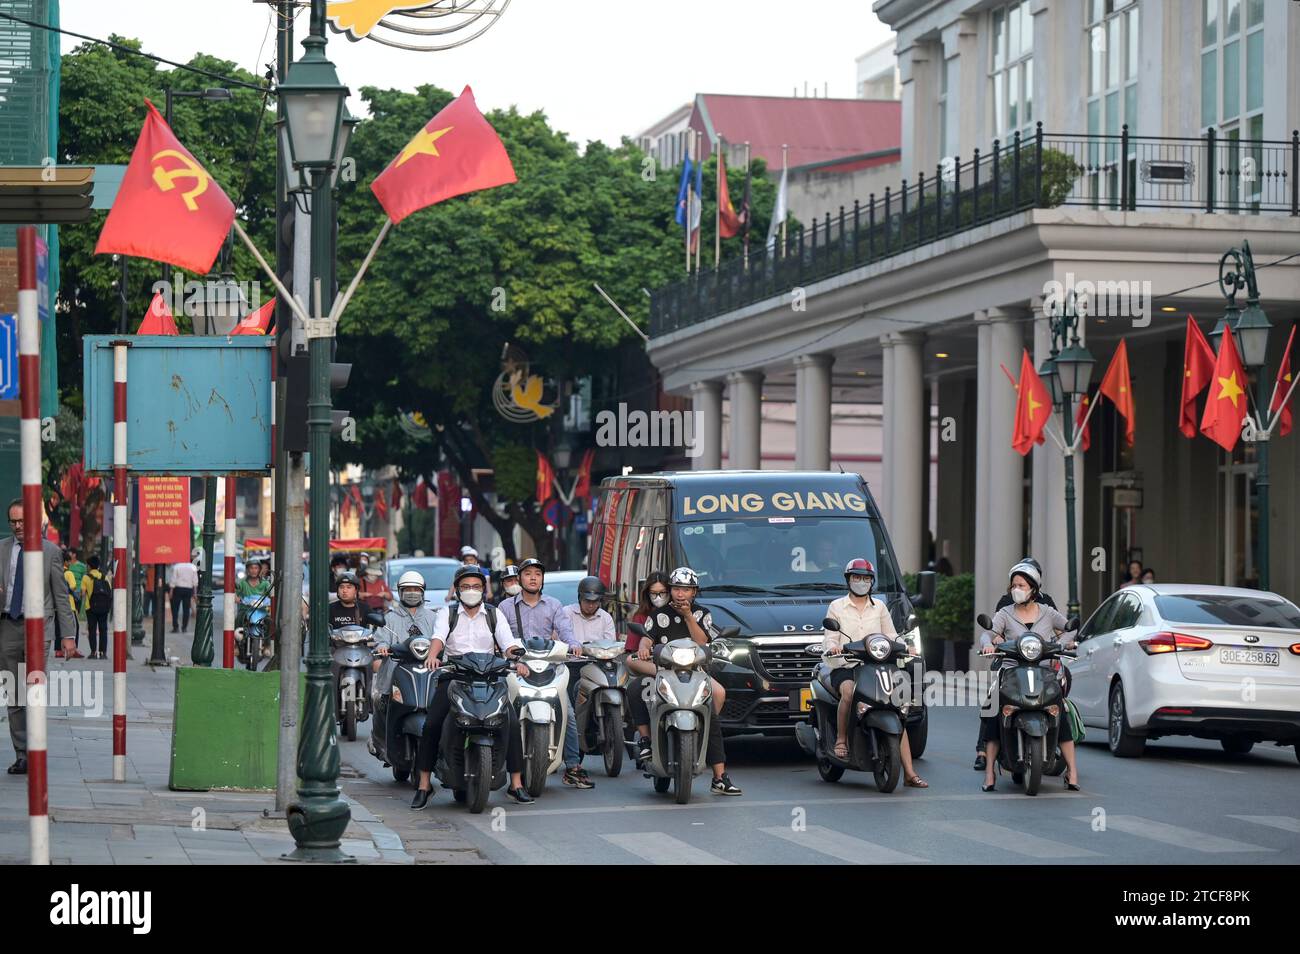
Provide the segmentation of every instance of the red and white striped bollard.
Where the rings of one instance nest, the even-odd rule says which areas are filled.
[[[236,510],[235,505],[236,477],[226,476],[225,482],[224,562],[223,647],[223,664],[226,669],[234,669],[235,653],[235,637],[234,628],[236,604],[235,591]]]
[[[128,346],[126,342],[114,342],[113,349],[114,384],[114,421],[113,462],[114,466],[113,505],[114,586],[113,601],[113,781],[124,781],[126,776],[126,690],[127,620],[127,428],[126,421],[127,399],[127,364]]]

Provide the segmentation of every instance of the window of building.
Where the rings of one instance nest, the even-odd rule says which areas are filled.
[[[1022,1],[990,12],[991,70],[991,88],[993,108],[993,124],[997,137],[1004,141],[1011,139],[1017,130],[1025,137],[1032,131],[1034,121],[1033,100],[1033,25],[1029,0]]]
[[[1215,128],[1225,145],[1220,160],[1232,180],[1227,183],[1229,194],[1249,208],[1259,202],[1262,176],[1241,174],[1245,157],[1254,159],[1253,168],[1261,168],[1262,148],[1257,145],[1241,145],[1242,140],[1257,141],[1263,139],[1264,0],[1201,0],[1201,125],[1205,128]]]
[[[1089,0],[1087,34],[1089,68],[1086,106],[1089,137],[1095,137],[1090,145],[1089,167],[1095,170],[1091,175],[1092,194],[1099,204],[1107,201],[1113,205],[1121,194],[1120,136],[1124,126],[1128,125],[1130,135],[1136,134],[1139,33],[1139,6],[1136,0]],[[1131,146],[1128,164],[1136,160]]]

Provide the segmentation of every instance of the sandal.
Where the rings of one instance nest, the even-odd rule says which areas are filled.
[[[835,757],[843,761],[847,761],[849,757],[849,750],[846,742],[842,740],[836,742],[833,748],[833,753]]]
[[[921,789],[928,788],[929,786],[927,782],[918,775],[914,775],[904,780],[905,787],[911,787]]]

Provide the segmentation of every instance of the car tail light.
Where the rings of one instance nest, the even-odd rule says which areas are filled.
[[[1171,652],[1192,651],[1200,651],[1210,649],[1213,645],[1212,641],[1201,637],[1172,632],[1159,632],[1145,639],[1139,640],[1139,644],[1147,654],[1152,655]]]
[[[1289,650],[1292,654],[1300,656],[1300,642],[1294,643],[1289,647]]]
[[[1192,715],[1192,709],[1183,708],[1162,707],[1153,714],[1158,715]]]

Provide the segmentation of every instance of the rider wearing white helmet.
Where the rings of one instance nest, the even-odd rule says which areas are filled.
[[[433,633],[436,618],[435,613],[425,602],[425,579],[418,571],[410,570],[402,574],[397,583],[398,599],[385,616],[385,626],[376,634],[378,642],[389,645],[402,642],[416,633],[428,637]],[[388,652],[386,646],[381,645],[376,651],[382,656]]]

